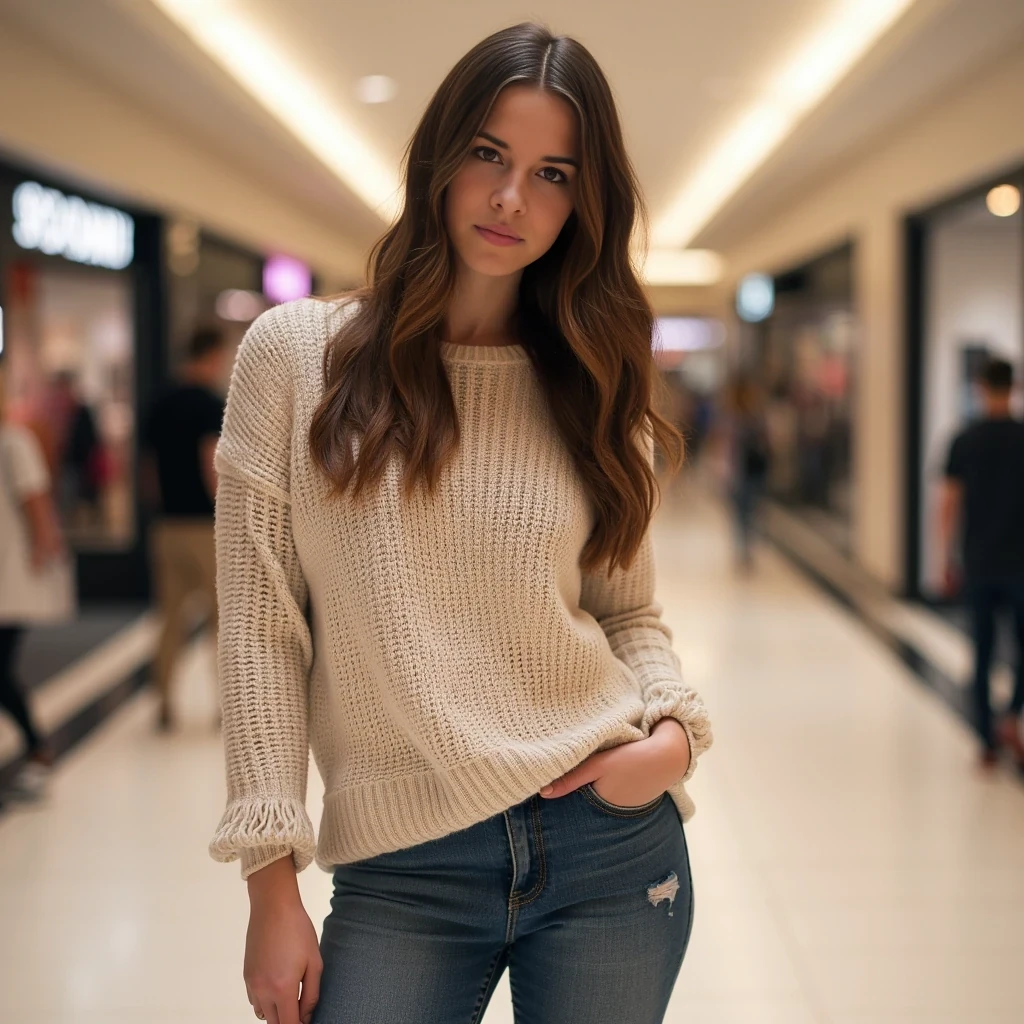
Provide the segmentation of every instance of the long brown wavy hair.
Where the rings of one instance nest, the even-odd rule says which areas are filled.
[[[646,215],[635,173],[627,155],[611,89],[594,57],[577,41],[528,22],[497,32],[476,45],[452,68],[432,98],[405,152],[404,211],[371,250],[367,271],[368,285],[347,295],[358,302],[324,352],[324,396],[312,420],[309,439],[313,458],[340,496],[352,483],[352,497],[379,482],[393,453],[404,456],[403,485],[407,496],[422,480],[432,494],[443,466],[455,455],[461,432],[440,345],[456,272],[452,246],[444,226],[444,192],[466,158],[500,91],[513,83],[534,85],[569,101],[578,116],[582,151],[573,211],[550,250],[523,271],[519,291],[516,336],[528,352],[555,421],[594,507],[595,525],[580,556],[581,568],[629,566],[641,543],[660,496],[648,449],[657,441],[675,471],[683,461],[683,436],[653,408],[659,379],[652,356],[653,315],[630,258],[630,239],[636,226],[646,239]]]

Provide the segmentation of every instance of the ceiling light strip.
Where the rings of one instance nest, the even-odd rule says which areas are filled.
[[[911,6],[915,0],[840,0],[832,5],[827,16],[787,59],[760,96],[724,134],[692,176],[683,185],[675,198],[655,223],[651,238],[656,246],[686,246],[790,133],[802,117],[821,101]]]
[[[398,177],[371,148],[347,119],[264,31],[234,5],[224,0],[151,0],[165,14],[328,167],[334,174],[387,223],[396,215],[401,204]]]

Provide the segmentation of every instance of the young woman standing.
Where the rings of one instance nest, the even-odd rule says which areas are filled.
[[[370,256],[370,285],[340,301],[307,300],[277,307],[255,321],[238,352],[218,454],[217,542],[222,703],[229,801],[210,851],[217,860],[240,859],[252,902],[243,976],[255,1014],[276,1024],[469,1024],[481,1019],[496,982],[508,965],[517,1020],[530,1024],[653,1024],[662,1019],[691,932],[692,896],[683,822],[693,811],[683,785],[712,739],[703,703],[685,684],[657,603],[648,525],[657,501],[653,441],[681,460],[681,437],[653,408],[652,315],[630,262],[629,241],[642,207],[608,84],[594,59],[577,41],[522,24],[485,39],[456,64],[430,102],[407,152],[404,211]],[[320,944],[299,897],[295,874],[314,859],[334,876],[334,895]],[[309,746],[326,788],[318,843],[304,805]]]

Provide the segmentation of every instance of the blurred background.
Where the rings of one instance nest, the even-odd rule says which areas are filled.
[[[697,896],[696,928],[667,1020],[700,1024],[1008,1024],[1024,1020],[1024,757],[1009,702],[1024,629],[1024,571],[1008,569],[1006,619],[991,646],[991,693],[1000,744],[978,737],[977,605],[955,543],[979,472],[989,507],[1013,500],[1024,485],[1024,460],[949,459],[953,438],[993,415],[986,373],[1001,360],[1014,370],[1000,418],[1020,416],[1024,359],[1024,2],[1016,0],[720,0],[716,4],[540,0],[531,6],[443,0],[430,4],[257,0],[0,0],[0,335],[4,425],[29,454],[11,456],[15,495],[0,526],[11,539],[23,510],[40,542],[62,552],[42,614],[14,609],[22,584],[0,572],[0,650],[39,742],[10,714],[0,716],[0,1017],[24,1024],[253,1020],[240,977],[247,906],[237,875],[205,854],[225,798],[208,599],[201,570],[170,612],[156,578],[155,525],[167,511],[169,476],[154,412],[179,381],[222,403],[235,347],[251,320],[276,302],[358,286],[369,248],[394,214],[402,150],[436,84],[467,49],[493,30],[532,18],[584,42],[607,72],[651,213],[651,246],[639,261],[654,310],[663,410],[688,434],[688,466],[666,484],[655,524],[660,596],[685,672],[710,707],[717,742],[692,783],[699,813],[688,827]],[[314,923],[328,912],[330,877],[311,868],[300,881]],[[485,1020],[512,1021],[506,978]],[[167,614],[174,614],[181,634],[158,665]],[[1024,517],[1000,540],[1010,564]],[[311,772],[309,806],[317,821],[321,782]],[[30,478],[49,504],[31,511]],[[216,360],[196,337],[216,335]]]

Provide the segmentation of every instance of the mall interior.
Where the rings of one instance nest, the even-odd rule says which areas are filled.
[[[652,312],[653,400],[686,440],[686,463],[675,473],[664,451],[655,452],[660,499],[649,523],[662,619],[687,687],[700,694],[715,738],[687,787],[697,811],[684,825],[693,887],[692,931],[665,1010],[668,1024],[1020,1024],[1024,1020],[1024,748],[1012,698],[1024,642],[1024,455],[951,457],[954,438],[981,437],[998,391],[1006,420],[1024,416],[1024,3],[1021,0],[541,0],[532,5],[319,0],[0,0],[0,631],[5,693],[18,694],[41,739],[36,750],[6,699],[0,716],[0,1019],[18,1024],[223,1024],[256,1020],[245,961],[253,878],[216,861],[209,844],[226,809],[225,737],[237,705],[221,704],[230,651],[219,650],[207,588],[196,582],[174,612],[182,636],[162,690],[157,657],[167,621],[157,543],[163,515],[146,484],[153,460],[151,412],[195,362],[197,331],[215,335],[224,359],[205,387],[222,408],[241,341],[265,311],[311,297],[331,297],[365,286],[374,244],[400,214],[407,143],[446,74],[477,42],[526,20],[583,43],[607,77],[650,221],[629,251]],[[997,740],[986,740],[979,713],[977,575],[961,555],[963,531],[983,531],[997,551],[1001,598],[987,680]],[[534,1024],[509,971],[494,977],[486,1000],[447,1016],[327,1015],[312,1021]],[[316,863],[296,874],[302,902],[318,934],[331,907],[332,875]],[[29,608],[28,583],[3,565],[31,537],[32,572],[49,573],[51,605]],[[303,799],[317,829],[334,783],[311,760]],[[36,562],[44,501],[57,550]],[[380,965],[379,985],[403,984],[402,953]],[[569,1013],[563,1024],[598,1024],[612,1018]],[[637,887],[635,917],[658,910]]]

